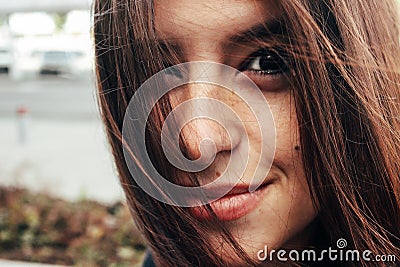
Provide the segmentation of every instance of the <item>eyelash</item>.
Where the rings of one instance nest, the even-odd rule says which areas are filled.
[[[249,72],[249,73],[270,79],[275,79],[289,71],[288,58],[287,54],[281,49],[271,48],[262,48],[249,56],[238,68],[239,71],[244,72]],[[270,69],[262,70],[262,64],[260,61],[267,56],[268,61],[264,61],[264,66],[269,64]],[[175,70],[169,74],[182,78],[181,74]],[[165,65],[167,67],[172,65],[166,62]],[[257,64],[260,69],[254,69]]]
[[[251,55],[243,62],[239,68],[240,71],[248,71],[252,73],[257,75],[268,76],[274,76],[279,75],[285,73],[289,70],[289,66],[287,62],[287,57],[284,52],[276,49],[268,48],[264,48],[259,50]],[[262,68],[269,68],[263,70]]]

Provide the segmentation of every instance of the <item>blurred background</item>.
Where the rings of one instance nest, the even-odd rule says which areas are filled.
[[[116,176],[100,119],[97,110],[93,70],[93,46],[91,38],[91,0],[0,0],[0,214],[0,258],[68,265],[103,266],[113,265],[120,266],[125,262],[129,266],[136,262],[144,248],[142,241],[132,223],[123,201],[123,195]],[[12,266],[10,262],[3,263],[0,259],[0,266]]]
[[[90,32],[91,23],[90,14],[90,2],[86,0],[61,1],[53,0],[20,0],[14,1],[0,0],[0,168],[0,184],[28,187],[33,190],[43,190],[71,200],[84,197],[108,202],[118,200],[121,196],[116,177],[112,169],[111,158],[108,152],[96,105],[93,71],[93,49]]]

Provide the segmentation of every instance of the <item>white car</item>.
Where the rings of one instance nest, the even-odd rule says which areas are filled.
[[[82,52],[74,51],[64,51],[51,50],[39,52],[40,61],[39,66],[39,73],[43,75],[48,74],[52,74],[56,75],[63,74],[73,74],[74,70],[76,66],[74,63],[84,56]]]
[[[54,74],[55,75],[61,75],[67,78],[87,77],[93,73],[93,54],[89,35],[78,36],[62,35],[51,35],[49,36],[32,36],[24,37],[14,40],[14,55],[15,59],[11,71],[11,78],[18,79],[35,78],[42,75]]]

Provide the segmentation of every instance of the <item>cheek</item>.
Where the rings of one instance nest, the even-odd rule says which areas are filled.
[[[301,157],[301,151],[296,150],[295,147],[299,145],[300,141],[296,111],[294,101],[290,91],[289,91],[267,98],[274,118],[276,133],[276,149],[274,161],[274,164],[281,168],[287,175],[296,169],[302,174],[303,173],[303,169]]]
[[[276,150],[274,160],[274,165],[282,171],[285,177],[287,177],[286,186],[287,193],[291,193],[293,197],[300,200],[304,199],[309,199],[309,191],[306,176],[304,170],[301,151],[295,147],[300,147],[300,139],[298,123],[294,101],[290,91],[284,95],[277,101],[271,107],[274,117],[276,129]]]
[[[274,105],[272,109],[274,116],[276,127],[276,149],[273,166],[281,170],[286,178],[281,181],[283,188],[279,191],[283,192],[282,199],[289,198],[297,201],[298,205],[308,204],[304,207],[310,207],[311,199],[306,176],[304,170],[301,151],[295,148],[300,145],[300,138],[297,118],[295,106],[293,98],[289,92],[284,96],[280,99],[280,105]]]
[[[274,202],[275,200],[274,212],[286,222],[285,227],[279,230],[287,233],[282,235],[282,240],[276,245],[280,246],[298,234],[313,221],[317,213],[310,196],[307,180],[304,170],[301,151],[294,148],[300,144],[300,139],[295,106],[293,98],[290,92],[286,92],[276,97],[269,101],[274,117],[276,129],[276,150],[274,159],[273,168],[282,173],[274,191]]]

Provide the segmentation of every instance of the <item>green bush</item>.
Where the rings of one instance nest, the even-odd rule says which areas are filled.
[[[0,258],[47,263],[83,266],[132,266],[137,265],[142,261],[145,244],[141,235],[133,223],[128,210],[124,204],[119,202],[109,206],[91,201],[81,201],[73,203],[51,197],[45,194],[34,194],[22,189],[0,187]]]

